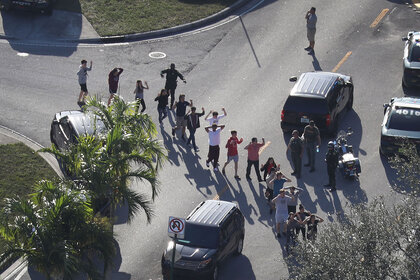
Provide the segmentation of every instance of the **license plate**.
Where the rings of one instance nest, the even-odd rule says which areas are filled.
[[[309,119],[307,118],[301,118],[301,123],[309,123]]]

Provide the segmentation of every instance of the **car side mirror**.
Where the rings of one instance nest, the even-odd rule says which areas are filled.
[[[345,84],[346,86],[350,86],[353,84],[349,81],[346,81]]]
[[[389,107],[389,103],[384,103],[383,106],[385,109]]]
[[[291,76],[289,79],[290,82],[296,82],[297,80],[297,76]]]
[[[402,41],[407,41],[409,39],[406,37],[402,37]]]

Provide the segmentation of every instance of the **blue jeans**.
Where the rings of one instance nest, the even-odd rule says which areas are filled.
[[[160,107],[158,107],[159,121],[159,123],[162,123],[162,120],[167,117],[167,106],[166,106],[162,108]]]
[[[189,129],[190,134],[188,140],[187,139],[187,143],[188,145],[191,141],[194,149],[197,149],[195,139],[195,135],[196,129],[192,128],[193,129]]]

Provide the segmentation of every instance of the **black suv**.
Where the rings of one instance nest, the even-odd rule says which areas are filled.
[[[0,3],[3,9],[8,10],[12,8],[28,10],[38,10],[48,15],[52,13],[53,7],[55,0],[0,0]]]
[[[217,279],[218,275],[218,267],[221,262],[229,256],[233,254],[239,255],[242,251],[245,231],[244,226],[244,218],[242,213],[234,203],[216,200],[207,200],[198,205],[189,215],[186,219],[185,232],[184,239],[178,239],[176,246],[176,256],[174,268],[174,275],[182,277],[181,279],[188,277],[194,279],[202,279],[204,278]],[[169,274],[171,263],[171,259],[174,241],[170,241],[162,256],[161,262],[164,279],[169,279]]]
[[[352,109],[353,101],[353,90],[352,77],[336,73],[324,72],[308,72],[302,74],[298,79],[295,77],[290,78],[290,81],[297,81],[290,93],[284,105],[281,115],[281,127],[284,132],[296,129],[302,131],[312,118],[322,133],[326,133],[334,136],[337,132],[339,120],[343,117],[345,112]]]
[[[50,137],[51,142],[60,150],[67,149],[71,144],[76,143],[79,136],[88,135],[93,135],[97,132],[102,132],[105,128],[105,127],[101,120],[97,119],[91,115],[84,113],[80,111],[61,111],[63,112],[56,113],[53,120],[51,124]]]

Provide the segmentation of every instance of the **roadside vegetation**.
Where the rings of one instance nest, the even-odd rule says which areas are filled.
[[[0,211],[0,235],[7,241],[0,257],[0,266],[20,257],[28,261],[29,265],[41,273],[48,279],[73,279],[80,274],[87,275],[89,279],[104,279],[115,255],[115,240],[113,234],[114,211],[117,206],[127,205],[128,211],[126,221],[129,222],[141,210],[149,223],[153,215],[152,203],[158,192],[159,183],[157,179],[158,172],[166,158],[166,150],[158,139],[156,127],[148,114],[135,114],[135,102],[127,103],[117,97],[109,108],[102,102],[94,98],[88,100],[85,109],[102,121],[107,129],[92,136],[79,137],[78,142],[62,152],[53,146],[40,151],[52,153],[60,160],[68,174],[67,178],[55,181],[43,180],[28,188],[30,196],[25,195],[6,200]],[[143,182],[135,187],[131,183],[136,180]],[[9,188],[13,188],[14,183],[9,183]]]
[[[204,18],[220,11],[237,1],[235,0],[122,0],[110,0],[106,1],[100,0],[57,0],[56,9],[60,9],[75,12],[82,12],[100,36],[106,36],[128,34],[158,30],[175,26],[195,21],[199,19]]]
[[[40,180],[46,179],[55,181],[59,179],[55,172],[45,160],[30,148],[21,143],[0,145],[0,209],[5,206],[5,198],[19,197],[28,199],[29,198],[28,194],[32,192],[32,186]],[[0,255],[4,252],[6,247],[4,239],[0,237]],[[0,271],[2,270],[0,266]]]

